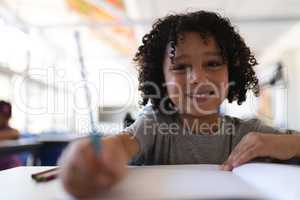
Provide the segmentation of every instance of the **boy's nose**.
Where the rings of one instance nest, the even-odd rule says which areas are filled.
[[[199,66],[201,67],[195,67],[189,71],[189,74],[188,79],[189,79],[191,84],[195,84],[203,82],[207,82],[208,80],[207,72],[203,69],[203,67]]]

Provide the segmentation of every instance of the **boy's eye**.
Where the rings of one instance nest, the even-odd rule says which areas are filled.
[[[175,71],[182,71],[187,69],[191,67],[191,65],[187,64],[176,64],[172,66],[171,69]]]
[[[223,62],[219,61],[209,61],[208,63],[207,61],[207,66],[211,68],[217,68],[223,65]]]

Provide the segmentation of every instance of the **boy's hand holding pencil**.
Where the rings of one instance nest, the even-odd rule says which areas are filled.
[[[98,155],[93,146],[89,138],[74,142],[67,149],[60,160],[60,164],[62,164],[60,172],[64,187],[69,192],[79,198],[86,198],[95,196],[96,194],[107,190],[125,176],[127,172],[126,167],[128,159],[126,153],[122,147],[123,146],[118,139],[112,137],[101,140],[101,150]]]

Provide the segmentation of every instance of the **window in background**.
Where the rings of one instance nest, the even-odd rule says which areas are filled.
[[[0,99],[3,100],[10,100],[10,78],[9,76],[5,74],[1,74],[1,71],[0,74]]]

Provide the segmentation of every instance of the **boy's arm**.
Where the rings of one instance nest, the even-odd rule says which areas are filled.
[[[108,143],[114,143],[119,146],[122,147],[123,150],[126,155],[128,163],[136,154],[138,154],[140,150],[140,148],[139,143],[135,137],[126,132],[122,132],[121,134],[114,136],[110,136],[106,138],[103,138],[103,142]]]
[[[60,159],[61,171],[60,169],[60,174],[65,190],[78,198],[90,198],[96,196],[96,194],[106,191],[121,180],[127,173],[127,163],[138,153],[140,148],[137,140],[126,132],[117,135],[104,137],[101,141],[101,146],[103,147],[99,155],[96,155],[89,138],[80,139],[71,143],[64,152]]]
[[[252,132],[243,137],[243,138],[240,142],[234,149],[231,153],[229,157],[221,167],[221,169],[228,170],[232,170],[232,168],[236,167],[258,157],[269,157],[281,160],[286,160],[297,157],[300,157],[300,136],[298,133],[286,135],[284,134],[275,134],[255,132]]]
[[[7,140],[14,140],[19,138],[19,132],[15,129],[7,129],[5,130],[1,130],[0,133],[0,141]]]

